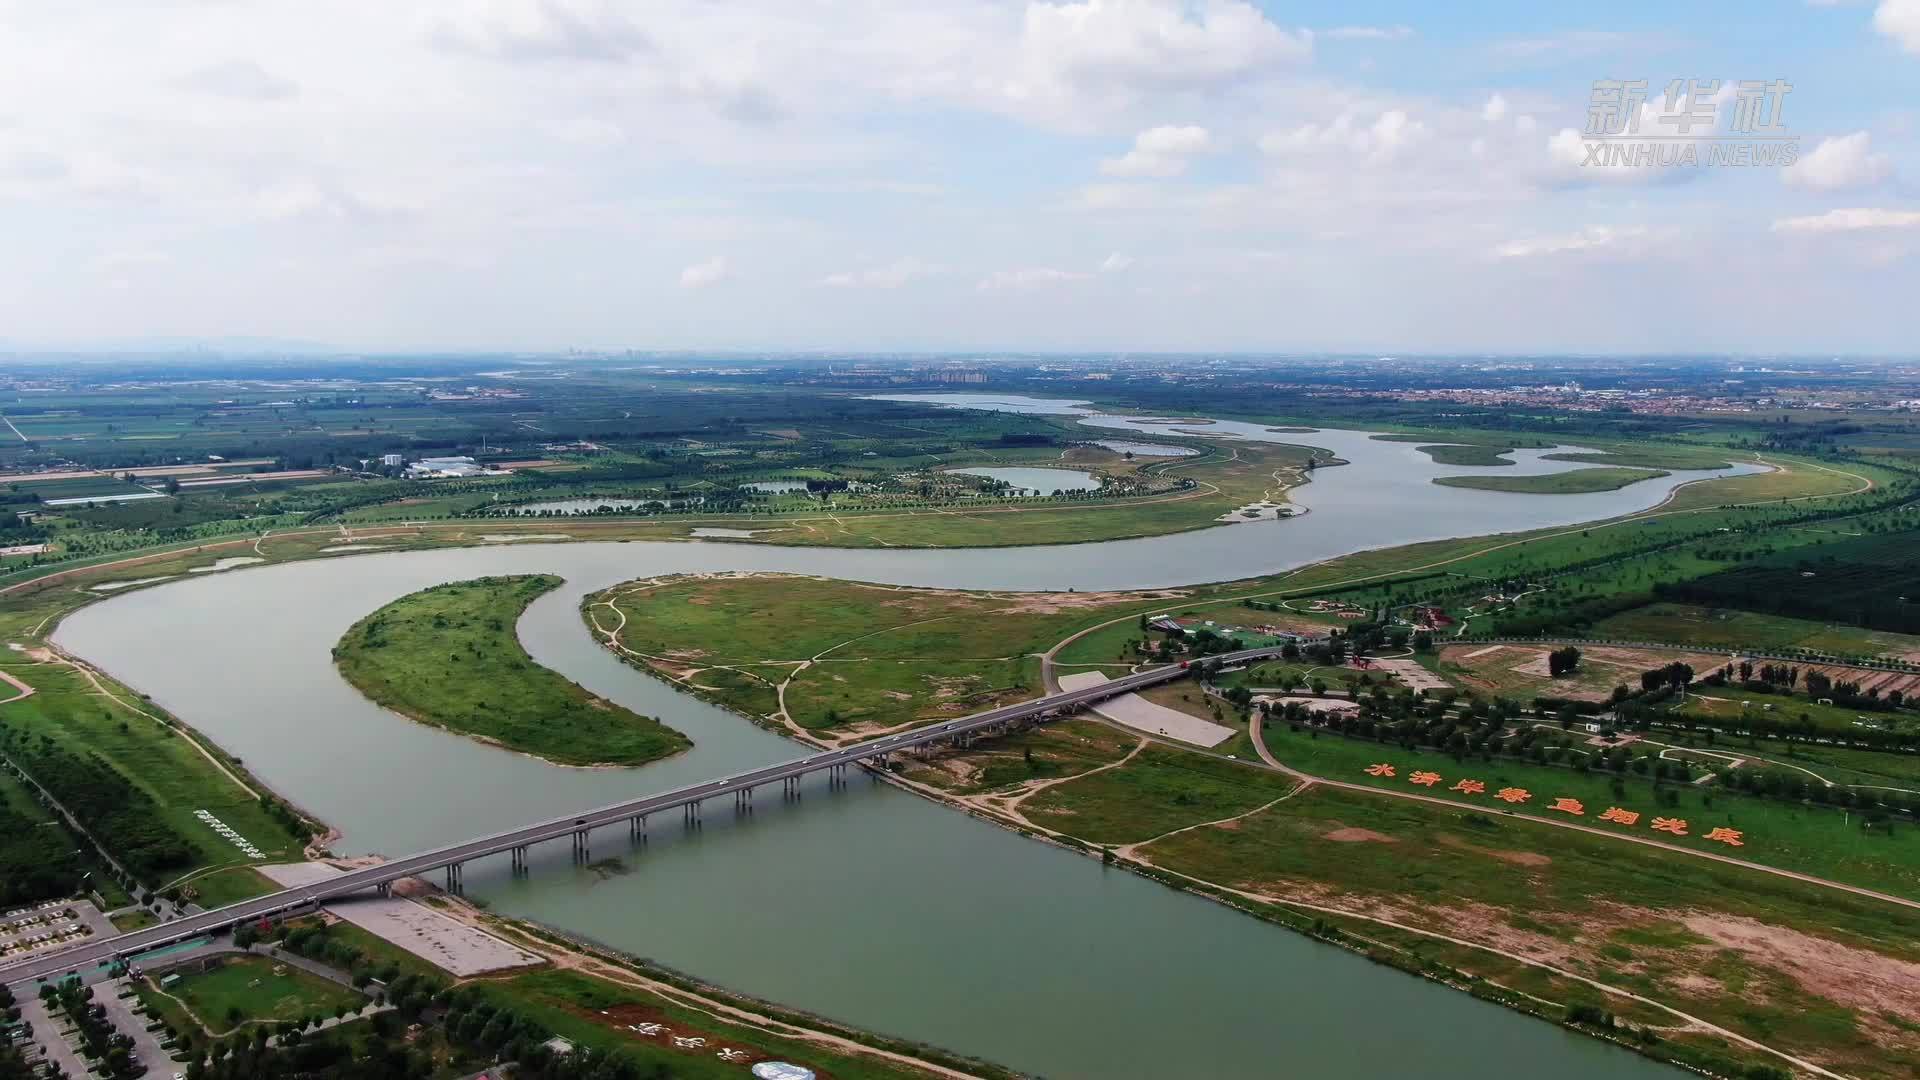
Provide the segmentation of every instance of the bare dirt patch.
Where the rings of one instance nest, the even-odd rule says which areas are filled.
[[[1376,842],[1381,843],[1398,843],[1396,838],[1368,829],[1356,827],[1341,827],[1322,834],[1323,839],[1344,843]]]
[[[1807,991],[1847,1007],[1888,1014],[1912,1022],[1920,1022],[1920,963],[1884,956],[1798,931],[1736,916],[1697,913],[1684,916],[1681,921],[1691,931],[1785,974]]]

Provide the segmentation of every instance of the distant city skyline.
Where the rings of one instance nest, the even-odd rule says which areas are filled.
[[[0,8],[0,349],[234,342],[355,351],[637,349],[1222,353],[1739,355],[1754,358],[1915,354],[1911,296],[1920,294],[1920,0],[1778,0],[1730,7],[1354,4],[1171,0],[615,3],[590,0],[480,0],[412,6],[155,3]],[[1761,85],[1777,109],[1765,139],[1793,142],[1792,165],[1676,165],[1747,137]],[[1666,148],[1652,165],[1592,165],[1594,140],[1617,129]]]

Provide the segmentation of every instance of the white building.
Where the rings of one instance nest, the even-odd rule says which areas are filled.
[[[382,456],[380,460],[383,466],[391,466],[395,467],[403,465],[405,462],[404,455],[396,453],[390,453]]]

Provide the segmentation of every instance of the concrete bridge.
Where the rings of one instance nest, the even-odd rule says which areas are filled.
[[[0,963],[0,984],[8,985],[76,973],[86,968],[134,958],[143,953],[264,919],[277,919],[314,909],[324,902],[368,890],[386,891],[393,881],[442,869],[449,891],[459,891],[466,862],[508,852],[516,871],[525,871],[529,846],[569,838],[577,861],[586,861],[588,837],[592,829],[625,824],[633,837],[644,833],[649,816],[679,811],[687,823],[697,822],[706,801],[730,796],[738,807],[750,806],[755,790],[780,783],[784,794],[797,791],[802,777],[825,770],[840,779],[851,765],[872,764],[883,767],[889,754],[942,743],[965,745],[973,736],[994,733],[1021,721],[1044,717],[1183,677],[1186,665],[1174,664],[1133,673],[1093,686],[1059,693],[730,776],[440,847],[129,933],[92,938],[63,948]],[[1206,659],[1227,663],[1276,657],[1281,645],[1221,654]]]

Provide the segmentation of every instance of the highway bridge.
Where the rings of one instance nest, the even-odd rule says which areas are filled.
[[[777,783],[795,791],[802,777],[828,769],[841,776],[847,767],[867,762],[883,763],[890,753],[941,743],[964,744],[970,737],[1177,679],[1186,674],[1184,664],[1172,664],[1126,675],[1095,686],[1062,692],[685,787],[440,847],[132,932],[88,939],[73,945],[0,963],[0,984],[9,985],[75,973],[263,919],[275,919],[310,910],[327,901],[370,890],[385,890],[396,880],[444,869],[449,889],[459,889],[464,863],[494,854],[510,853],[516,870],[525,869],[528,846],[570,837],[577,858],[584,857],[590,830],[625,823],[637,835],[649,815],[680,810],[689,822],[697,820],[702,803],[731,795],[739,806],[749,802],[755,789]],[[1227,653],[1207,658],[1226,665],[1279,655],[1282,645]]]

